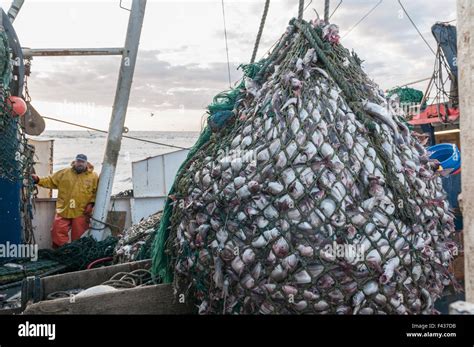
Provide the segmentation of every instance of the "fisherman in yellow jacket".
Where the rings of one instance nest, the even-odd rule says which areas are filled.
[[[90,218],[94,205],[98,182],[98,175],[94,171],[93,165],[88,162],[86,154],[78,154],[72,163],[70,168],[66,168],[59,171],[48,177],[41,178],[36,175],[32,175],[34,182],[43,188],[58,189],[58,195],[56,205],[56,213],[51,231],[53,244],[53,248],[59,247],[69,242],[69,231],[71,228],[71,241],[79,239],[85,231],[89,229]]]

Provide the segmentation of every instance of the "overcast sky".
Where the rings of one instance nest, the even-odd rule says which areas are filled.
[[[148,0],[140,47],[126,124],[131,130],[182,131],[200,130],[201,119],[213,96],[228,87],[227,66],[221,0],[197,1],[172,1]],[[34,57],[29,87],[34,106],[44,115],[58,118],[104,129],[108,129],[120,62],[120,57]],[[52,1],[26,0],[24,5],[14,24],[23,47],[42,48],[118,47],[123,46],[129,13],[119,7],[119,1]],[[434,57],[403,13],[396,0],[384,0],[378,8],[346,37],[342,38],[342,44],[355,51],[365,61],[363,66],[370,76],[384,89],[431,76],[434,62]],[[230,60],[233,83],[241,77],[238,65],[249,61],[265,0],[224,0]],[[456,0],[403,0],[412,18],[432,46],[436,45],[429,30],[436,21],[448,21],[456,18]],[[297,0],[272,0],[258,56],[262,56],[284,31],[289,20],[297,14]],[[343,0],[342,4],[330,20],[339,26],[342,37],[379,0]],[[323,0],[314,0],[305,12],[305,20],[316,17],[313,8],[322,13]],[[65,129],[78,130],[47,120],[47,130]],[[10,1],[0,1],[3,8],[8,9]],[[124,0],[123,5],[129,8],[131,0]],[[423,90],[427,82],[414,86]],[[340,1],[331,0],[333,7]]]

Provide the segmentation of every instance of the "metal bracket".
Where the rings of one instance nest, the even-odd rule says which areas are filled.
[[[127,11],[131,12],[131,9],[127,8],[123,6],[122,5],[122,1],[124,0],[120,0],[120,2],[119,7]]]

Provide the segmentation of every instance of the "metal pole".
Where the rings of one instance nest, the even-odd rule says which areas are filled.
[[[139,44],[146,4],[146,0],[133,0],[128,26],[124,52],[122,60],[115,98],[109,129],[106,148],[101,171],[92,222],[92,236],[97,240],[103,240],[111,230],[104,229],[107,218],[117,161],[121,146],[122,137],[126,115]]]
[[[463,231],[465,264],[465,287],[466,301],[474,305],[474,197],[474,154],[474,116],[474,35],[474,2],[471,0],[457,0],[457,41],[458,53],[457,64],[459,68],[459,105],[462,116],[462,120],[460,124],[461,134],[462,180],[462,194],[464,198],[463,214],[464,220],[464,227]]]
[[[124,48],[69,48],[47,49],[40,49],[22,48],[22,51],[25,58],[36,56],[87,56],[110,55],[123,55],[124,51]]]
[[[330,0],[325,0],[324,16],[324,20],[327,24],[329,21],[329,12],[330,4]]]
[[[24,3],[24,0],[14,0],[11,5],[9,10],[7,14],[11,22],[13,23],[21,8]]]

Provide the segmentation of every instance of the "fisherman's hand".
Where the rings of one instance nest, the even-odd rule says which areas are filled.
[[[88,216],[92,215],[94,206],[94,203],[90,203],[86,205],[84,212],[85,215],[90,215]]]
[[[34,183],[37,184],[38,184],[40,179],[39,176],[35,175],[37,174],[32,174],[31,176]]]

